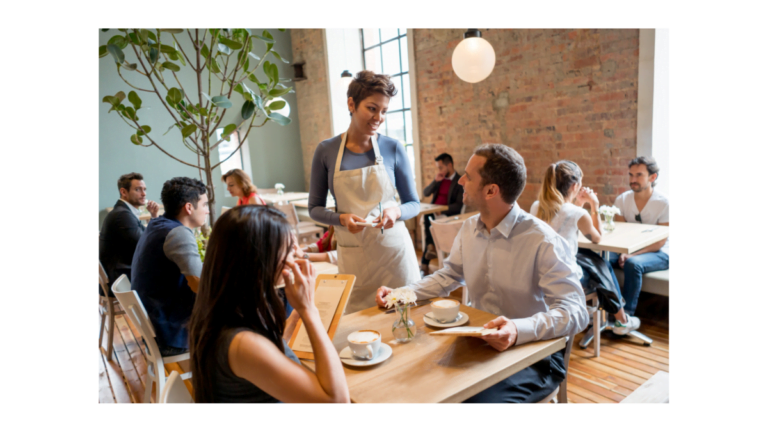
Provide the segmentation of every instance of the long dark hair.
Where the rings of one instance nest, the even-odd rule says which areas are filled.
[[[239,327],[246,327],[268,338],[282,351],[284,346],[282,338],[286,317],[285,309],[274,288],[277,277],[285,266],[288,253],[293,245],[292,230],[282,212],[270,207],[251,205],[246,205],[233,208],[219,217],[214,226],[207,248],[198,291],[189,326],[191,371],[196,402],[213,402],[213,384],[210,373],[216,366],[216,350],[219,337],[224,330]]]

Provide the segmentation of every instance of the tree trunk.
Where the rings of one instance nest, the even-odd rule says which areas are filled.
[[[215,187],[213,182],[211,165],[210,160],[210,156],[208,153],[204,158],[205,163],[205,167],[206,179],[209,202],[209,208],[210,213],[209,215],[210,225],[212,228],[216,220],[215,195]]]

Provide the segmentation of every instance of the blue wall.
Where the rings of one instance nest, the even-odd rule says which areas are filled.
[[[118,76],[112,55],[99,59],[99,225],[106,215],[105,208],[113,206],[119,197],[116,183],[120,175],[130,172],[140,172],[145,178],[148,199],[160,202],[160,192],[165,181],[175,176],[199,177],[198,170],[184,165],[167,156],[155,147],[140,147],[129,142],[133,130],[114,112],[108,113],[109,105],[100,101],[103,97],[122,91],[127,95],[132,89]],[[278,182],[285,184],[287,191],[304,191],[304,177],[295,93],[282,96],[291,107],[291,124],[282,126],[270,121],[264,127],[252,129],[248,138],[253,180],[258,188],[271,188]],[[142,108],[138,113],[140,124],[152,127],[150,135],[165,150],[184,161],[197,165],[197,156],[181,144],[181,133],[175,128],[166,135],[162,135],[173,123],[170,115],[154,93],[137,91],[142,101]],[[275,39],[275,49],[285,60],[292,61],[290,31],[282,32],[275,29],[268,29]],[[220,181],[221,171],[217,168],[214,173],[217,215],[221,213],[221,205],[234,206],[236,199],[225,196],[227,187]],[[177,75],[193,101],[197,103],[196,78],[191,68],[183,68]],[[221,126],[238,122],[243,99],[234,91],[231,97],[234,106],[227,111]],[[121,68],[122,76],[137,88],[152,89],[146,77]],[[268,60],[278,65],[281,77],[293,77],[293,68],[269,55]],[[187,35],[183,33],[175,36],[188,56],[192,56],[194,51]],[[113,36],[122,33],[114,29],[107,32],[99,32],[99,45],[104,45]],[[163,75],[169,88],[179,87],[169,70]],[[254,53],[261,57],[267,47],[259,41],[254,41]],[[219,95],[220,82],[212,77],[211,96]],[[130,45],[124,51],[129,62],[137,62]],[[167,33],[163,33],[161,43],[173,45]],[[218,163],[218,155],[214,150],[211,164]],[[254,34],[261,34],[263,29],[251,29]],[[265,78],[261,69],[258,73],[260,80]],[[236,60],[233,55],[230,61],[230,67]],[[256,84],[246,81],[252,89]],[[207,93],[207,83],[202,90]],[[160,93],[165,98],[165,89]]]

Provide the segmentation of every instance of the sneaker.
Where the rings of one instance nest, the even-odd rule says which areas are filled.
[[[438,257],[437,256],[436,251],[434,246],[430,244],[430,245],[427,246],[427,251],[425,255],[425,260],[429,261]]]
[[[640,322],[639,318],[632,316],[628,316],[628,323],[621,323],[620,321],[616,320],[612,329],[613,333],[620,335],[626,335],[633,331],[637,330],[640,326]]]

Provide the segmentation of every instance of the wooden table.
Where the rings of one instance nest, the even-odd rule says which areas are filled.
[[[527,367],[564,348],[566,343],[565,338],[528,343],[499,353],[480,338],[448,336],[430,336],[431,331],[442,330],[424,325],[423,315],[430,311],[429,305],[412,309],[411,316],[417,327],[416,337],[407,344],[395,343],[391,328],[396,319],[395,314],[385,314],[383,310],[375,307],[343,316],[337,329],[333,342],[338,352],[347,346],[347,336],[354,331],[362,329],[373,329],[382,333],[382,342],[390,345],[393,350],[392,356],[382,363],[369,367],[354,367],[343,365],[352,401],[358,403],[420,403],[461,402]],[[468,325],[480,326],[493,319],[495,315],[462,305],[460,310],[471,318]],[[305,360],[301,362],[310,369],[314,370],[314,362]]]
[[[310,193],[306,192],[284,192],[283,196],[275,193],[265,194],[260,196],[265,200],[267,205],[272,204],[276,202],[284,201],[288,202],[301,200],[308,199]]]
[[[295,207],[308,209],[309,205],[308,204],[308,199],[301,199],[303,200],[292,201]],[[334,199],[332,197],[328,197],[326,201],[326,208],[334,210],[336,206]]]
[[[588,240],[579,232],[579,240],[578,247],[583,248],[590,249],[597,252],[610,252],[630,254],[635,252],[649,245],[669,237],[669,227],[665,226],[623,222],[615,222],[616,227],[614,231],[610,232],[604,232],[600,243],[596,244]]]

